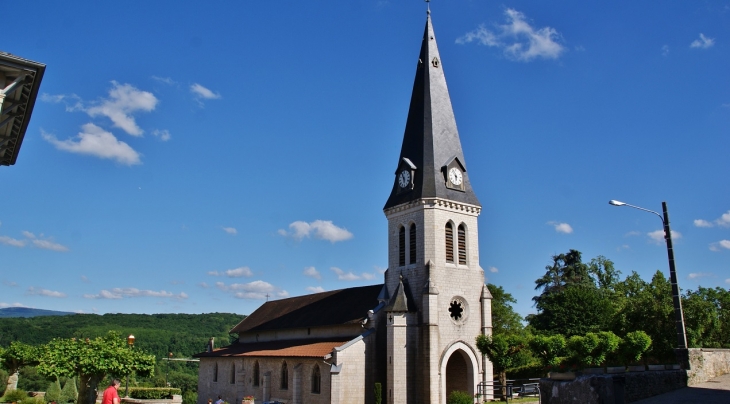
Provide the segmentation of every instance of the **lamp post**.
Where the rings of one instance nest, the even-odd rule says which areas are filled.
[[[169,352],[167,358],[166,376],[165,380],[166,382],[166,387],[169,387],[168,378],[169,368],[169,364],[170,360],[173,356],[173,352]]]
[[[131,350],[132,349],[135,341],[135,339],[134,335],[130,334],[127,338],[127,343]],[[129,397],[128,393],[129,375],[128,373],[126,377],[125,392],[125,397]]]
[[[656,215],[662,220],[666,243],[669,263],[670,278],[675,316],[675,323],[677,338],[677,349],[675,350],[678,359],[683,368],[688,368],[688,361],[687,344],[684,319],[680,294],[675,267],[674,257],[668,211],[666,202],[662,202],[663,212],[663,216],[654,211],[615,200],[610,200],[609,204],[615,206],[626,206],[652,213]]]

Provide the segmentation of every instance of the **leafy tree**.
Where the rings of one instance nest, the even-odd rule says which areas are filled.
[[[50,383],[46,390],[45,398],[46,402],[59,402],[61,395],[61,388],[59,380],[56,377],[56,380]]]
[[[628,333],[627,334],[620,343],[619,348],[625,362],[626,363],[638,362],[652,343],[651,338],[643,331],[639,331],[641,330]]]
[[[568,337],[575,335],[583,335],[589,332],[596,332],[607,329],[614,312],[614,308],[609,297],[601,290],[590,284],[578,284],[567,286],[558,293],[550,293],[542,297],[537,304],[538,313],[528,317],[529,324],[539,332],[550,334],[563,334]]]
[[[75,378],[70,377],[66,379],[66,380],[63,386],[59,400],[59,402],[65,404],[71,402],[75,402],[78,397],[78,390],[76,386]]]
[[[699,287],[697,291],[687,291],[683,297],[683,304],[688,342],[689,347],[724,348],[730,348],[730,291],[718,287],[714,289],[710,288]]]
[[[566,341],[563,335],[558,334],[553,336],[537,335],[529,341],[529,347],[540,360],[543,366],[550,368],[557,367],[564,360],[566,352]]]
[[[535,281],[536,285],[535,290],[542,289],[541,294],[533,298],[536,304],[539,304],[541,299],[552,294],[561,292],[570,285],[593,283],[588,266],[582,262],[581,255],[579,251],[571,249],[567,254],[560,254],[552,256],[553,264],[545,267],[546,271],[545,275]]]
[[[527,346],[527,342],[524,336],[516,334],[498,334],[493,336],[485,335],[479,335],[476,339],[476,345],[482,354],[487,356],[492,363],[496,372],[498,372],[499,381],[502,386],[502,394],[503,400],[506,399],[506,395],[507,369],[523,365],[525,363],[519,363],[517,354]]]
[[[33,346],[17,341],[13,341],[8,348],[0,351],[0,365],[7,370],[9,374],[8,383],[10,383],[10,378],[19,371],[22,367],[36,365],[38,362],[38,357],[39,353],[37,347]],[[11,385],[7,384],[9,389],[17,389],[17,381]]]
[[[99,383],[109,374],[116,376],[125,376],[134,372],[143,376],[151,376],[154,370],[155,360],[154,356],[145,353],[138,349],[130,349],[123,338],[115,332],[110,332],[104,337],[99,337],[92,339],[55,339],[44,346],[38,367],[40,373],[49,376],[65,376],[69,377],[78,375],[80,385],[77,404],[94,404],[96,396],[95,392]]]
[[[518,301],[510,294],[505,291],[501,286],[491,284],[487,284],[487,288],[492,296],[491,304],[492,314],[492,335],[504,335],[517,333],[521,333],[525,330],[522,324],[522,317],[514,311],[512,305]]]

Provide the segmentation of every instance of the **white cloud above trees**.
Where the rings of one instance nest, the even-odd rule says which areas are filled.
[[[553,226],[556,232],[565,234],[569,234],[573,233],[573,229],[568,223],[564,223],[555,221],[551,221],[546,224]]]
[[[113,288],[109,290],[105,289],[101,290],[98,294],[84,294],[83,297],[89,299],[109,299],[116,300],[126,298],[151,297],[156,298],[187,299],[188,295],[183,292],[176,294],[163,290],[158,291],[133,288]]]

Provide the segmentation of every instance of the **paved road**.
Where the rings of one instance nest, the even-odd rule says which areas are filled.
[[[705,404],[730,404],[730,374],[725,375],[720,376],[698,385],[684,388],[646,399],[634,402],[633,404],[694,404],[698,403]]]

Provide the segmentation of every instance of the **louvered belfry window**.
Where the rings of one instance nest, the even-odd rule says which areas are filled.
[[[399,266],[405,266],[406,261],[405,240],[405,227],[401,226],[399,230]]]
[[[409,242],[409,264],[416,264],[416,225],[412,223],[410,227]]]
[[[447,223],[445,229],[445,236],[446,258],[446,262],[454,262],[454,258],[453,227],[451,223]]]
[[[458,249],[459,265],[467,265],[466,250],[466,234],[464,224],[458,226]]]

